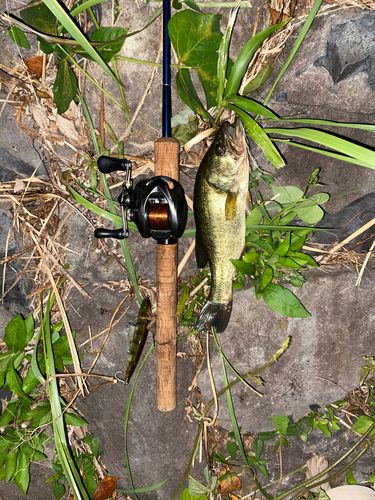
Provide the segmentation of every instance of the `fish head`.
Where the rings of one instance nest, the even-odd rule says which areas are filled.
[[[243,173],[248,174],[249,166],[247,140],[245,131],[241,121],[237,117],[233,125],[226,121],[219,128],[215,136],[214,141],[207,154],[211,180],[213,184],[226,190],[230,187],[230,183],[238,182],[237,176]]]

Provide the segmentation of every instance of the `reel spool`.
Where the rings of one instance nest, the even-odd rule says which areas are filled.
[[[183,233],[186,226],[188,209],[183,188],[179,182],[167,176],[156,176],[149,179],[143,179],[134,186],[131,174],[132,164],[129,160],[114,158],[102,155],[98,160],[98,167],[101,172],[107,174],[117,171],[125,171],[125,181],[118,199],[121,210],[122,228],[116,229],[97,228],[94,233],[96,238],[108,238],[123,239],[129,236],[128,222],[131,221],[135,223],[141,236],[145,238],[153,237],[159,244],[173,244]]]

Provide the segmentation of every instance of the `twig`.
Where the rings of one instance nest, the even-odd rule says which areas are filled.
[[[368,252],[367,253],[363,263],[360,270],[358,277],[356,281],[355,286],[360,286],[364,272],[371,255],[373,250],[374,250],[375,244],[375,238],[372,243]]]

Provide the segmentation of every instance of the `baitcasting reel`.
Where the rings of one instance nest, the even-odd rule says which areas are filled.
[[[157,176],[139,181],[134,187],[131,175],[132,164],[129,160],[102,156],[98,160],[98,167],[101,172],[107,174],[117,171],[125,171],[125,179],[118,200],[121,209],[122,227],[118,229],[112,229],[100,228],[96,229],[94,234],[96,238],[108,238],[123,239],[129,236],[128,222],[133,221],[136,225],[141,236],[145,238],[152,237],[159,243],[166,244],[174,243],[176,239],[182,236],[186,226],[188,209],[183,188],[178,181],[166,176]]]

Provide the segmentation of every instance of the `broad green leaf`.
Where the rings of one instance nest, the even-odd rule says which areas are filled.
[[[319,267],[319,264],[308,254],[300,252],[292,252],[289,254],[291,257],[292,258],[300,259],[303,261],[307,264],[313,267]]]
[[[22,379],[14,368],[13,364],[11,363],[8,368],[8,370],[6,374],[6,383],[9,388],[12,392],[18,396],[23,399],[30,399],[24,392],[22,388]]]
[[[211,122],[213,121],[211,117],[204,107],[197,94],[193,85],[190,74],[189,69],[183,68],[177,72],[176,79],[176,85],[178,93],[182,101],[188,106],[197,114],[201,116],[202,118]]]
[[[220,15],[198,13],[191,10],[185,10],[175,14],[169,22],[168,27],[171,41],[177,56],[180,65],[196,69],[197,74],[204,90],[207,102],[207,107],[209,108],[215,105],[217,92],[217,72],[218,50],[223,36],[220,30]]]
[[[323,204],[328,202],[330,198],[330,195],[327,193],[317,193],[308,197],[309,200],[313,200],[315,203],[319,204]]]
[[[253,249],[248,252],[244,254],[243,259],[244,262],[249,263],[255,264],[258,263],[259,259],[259,253],[254,249]]]
[[[327,132],[308,128],[287,129],[275,128],[268,128],[266,130],[267,134],[276,134],[291,137],[295,137],[316,143],[322,146],[338,152],[347,157],[357,160],[363,165],[369,168],[375,169],[375,151],[355,143],[347,139],[342,138]]]
[[[6,459],[6,471],[5,480],[9,482],[12,478],[16,470],[17,462],[17,457],[19,449],[20,448],[14,448],[9,451],[8,452]]]
[[[68,425],[80,427],[87,426],[88,422],[83,418],[72,412],[65,412],[64,415],[64,422]]]
[[[246,225],[259,224],[262,219],[263,216],[262,211],[259,205],[254,205],[251,209],[250,213],[249,214],[246,218]]]
[[[20,314],[12,318],[5,328],[4,340],[9,350],[13,352],[17,352],[23,350],[27,344],[27,332],[26,328],[25,321]]]
[[[255,270],[255,266],[251,263],[245,262],[243,260],[239,260],[231,259],[231,261],[235,268],[240,271],[246,275],[253,275]]]
[[[232,105],[228,105],[229,108],[236,112],[239,117],[243,123],[245,128],[246,132],[256,144],[260,147],[267,158],[272,164],[276,168],[281,168],[286,164],[278,151],[261,126],[249,115],[236,106]]]
[[[191,498],[201,497],[202,495],[206,497],[205,493],[209,490],[208,489],[205,485],[201,483],[191,476],[190,475],[188,480],[189,486],[189,492],[194,496]]]
[[[230,96],[228,99],[229,103],[234,105],[249,113],[262,116],[273,119],[277,119],[277,115],[272,111],[266,107],[262,104],[252,99],[246,97],[240,96]]]
[[[20,17],[29,25],[37,30],[50,35],[57,35],[57,24],[55,16],[51,12],[44,3],[40,2],[24,9],[20,11]]]
[[[190,493],[189,488],[185,488],[182,492],[180,496],[180,500],[208,500],[208,498],[207,496],[203,494],[199,495],[195,495]]]
[[[31,46],[24,32],[17,26],[12,26],[8,28],[7,32],[9,37],[19,46],[23,48],[29,49],[32,47]]]
[[[274,253],[278,254],[280,256],[285,256],[288,252],[290,247],[291,241],[291,233],[289,232],[285,238],[279,245],[275,250]]]
[[[266,66],[261,70],[259,72],[245,87],[243,91],[243,95],[247,95],[263,86],[264,84],[272,74],[272,68],[269,64]]]
[[[275,200],[282,205],[289,204],[293,203],[302,199],[303,197],[303,191],[295,186],[280,186],[272,185],[271,187]]]
[[[55,81],[53,87],[53,93],[57,108],[59,114],[63,114],[67,110],[69,106],[72,101],[76,96],[78,88],[77,79],[68,61],[65,59],[59,62],[58,70]]]
[[[26,336],[26,341],[28,344],[33,337],[34,333],[34,327],[35,327],[34,323],[34,319],[32,314],[28,315],[25,320]]]
[[[270,35],[283,28],[289,21],[288,19],[277,24],[267,28],[250,39],[241,50],[232,68],[227,81],[225,92],[226,97],[234,95],[238,93],[242,79],[245,74],[250,63],[255,53],[262,44]]]
[[[316,224],[318,222],[323,219],[324,215],[324,210],[316,203],[310,199],[306,199],[296,205],[293,210],[298,216],[302,221],[310,225]]]
[[[22,402],[18,399],[14,399],[7,403],[7,404],[5,409],[0,416],[0,427],[3,427],[13,421]]]
[[[266,303],[273,311],[278,313],[285,317],[298,317],[302,318],[310,316],[310,314],[296,296],[289,290],[278,284],[271,283],[262,291],[261,295]]]
[[[30,367],[27,373],[23,378],[22,383],[22,390],[27,394],[28,394],[40,384],[40,382],[34,373],[31,367]]]
[[[355,477],[353,473],[352,469],[348,469],[346,472],[345,476],[345,480],[346,484],[351,485],[357,485],[358,483],[358,482]]]
[[[260,290],[262,290],[268,286],[271,282],[273,278],[273,274],[274,275],[272,267],[268,265],[267,264],[264,270],[260,279]]]
[[[40,427],[48,423],[50,423],[52,418],[50,404],[46,402],[41,402],[34,408],[28,412],[28,417],[32,422],[32,427]]]
[[[322,488],[319,493],[319,495],[318,500],[331,500],[329,496],[327,494]]]
[[[369,416],[365,415],[361,415],[354,423],[351,428],[352,431],[364,435],[374,423],[374,419]],[[371,435],[375,435],[375,431],[372,431]]]
[[[26,495],[29,486],[30,478],[29,468],[30,466],[30,458],[26,452],[25,454],[24,448],[26,447],[22,446],[18,454],[17,461],[16,471],[14,475],[13,480],[17,485],[23,494]]]
[[[97,48],[97,51],[105,62],[109,62],[122,48],[124,44],[128,30],[124,28],[118,27],[113,27],[109,26],[107,27],[100,27],[96,29],[91,33],[89,37],[90,41],[95,42],[106,42],[106,44]],[[92,57],[90,55],[90,60]]]
[[[9,352],[11,353],[6,353],[0,354],[0,386],[1,388],[4,383],[5,377],[6,371],[7,373],[8,366],[13,356],[13,353]]]

